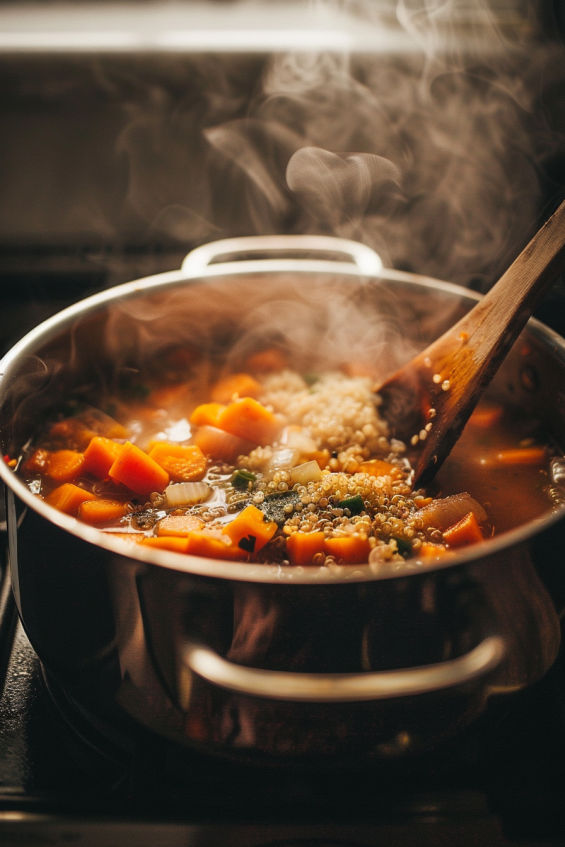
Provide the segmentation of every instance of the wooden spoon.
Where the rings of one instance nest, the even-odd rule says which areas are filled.
[[[389,424],[392,436],[405,440],[414,472],[414,485],[427,483],[431,480],[455,444],[484,389],[491,380],[542,296],[565,268],[565,200],[533,238],[505,273],[478,304],[443,335],[376,389],[383,400],[380,412]]]

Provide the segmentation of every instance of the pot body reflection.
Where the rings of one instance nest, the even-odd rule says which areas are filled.
[[[3,468],[8,488],[9,557],[15,595],[23,625],[46,670],[80,708],[116,726],[132,719],[164,736],[207,752],[261,761],[355,762],[370,757],[402,756],[431,749],[481,715],[489,696],[533,684],[554,662],[559,650],[559,615],[565,602],[565,584],[557,561],[565,539],[565,524],[557,512],[439,567],[407,566],[392,574],[361,566],[344,567],[334,572],[198,560],[161,551],[140,553],[135,545],[116,544],[46,506]],[[178,328],[211,350],[244,351],[250,302],[263,338],[281,330],[278,321],[282,312],[294,315],[287,334],[299,361],[314,364],[329,357],[339,337],[351,337],[351,315],[330,305],[329,292],[341,294],[341,304],[354,304],[382,329],[401,310],[404,335],[414,347],[422,346],[473,304],[475,297],[448,285],[386,270],[373,277],[360,267],[332,269],[331,261],[301,269],[272,261],[271,269],[248,262],[201,270],[191,279],[187,270],[123,287],[79,306],[29,337],[6,359],[1,387],[3,451],[14,455],[31,435],[38,420],[70,392],[94,393],[135,356],[143,363],[166,344],[179,340]],[[534,323],[505,364],[493,387],[497,396],[538,414],[561,444],[565,427],[565,400],[554,387],[563,383],[564,347],[559,338]],[[384,344],[383,368],[390,371],[410,352],[409,345],[394,353]]]

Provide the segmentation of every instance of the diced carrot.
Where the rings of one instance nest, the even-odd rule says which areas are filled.
[[[227,376],[221,379],[212,387],[211,394],[212,401],[221,404],[226,404],[230,402],[235,398],[250,397],[256,398],[259,394],[261,390],[261,385],[254,377],[246,373],[235,373]]]
[[[546,457],[545,448],[533,446],[529,447],[502,450],[496,454],[496,459],[498,463],[506,465],[520,464],[533,465],[542,464]]]
[[[118,456],[108,472],[110,477],[121,482],[135,492],[141,495],[147,495],[153,492],[162,492],[169,482],[169,474],[165,470],[138,447],[128,441],[121,448]]]
[[[217,427],[219,426],[218,422],[221,415],[227,407],[223,404],[215,402],[208,403],[202,404],[196,407],[190,417],[190,423],[198,427],[207,425]]]
[[[182,445],[165,442],[154,442],[149,452],[149,457],[166,470],[172,481],[179,482],[199,481],[205,476],[207,460],[198,445]]]
[[[84,471],[92,474],[100,479],[107,477],[111,466],[117,458],[122,446],[111,439],[101,436],[94,436],[90,442],[84,453]]]
[[[48,477],[57,482],[69,482],[77,478],[83,470],[84,462],[84,453],[63,449],[51,453],[45,473]]]
[[[357,470],[358,473],[364,473],[374,477],[385,476],[390,476],[393,478],[398,478],[401,476],[401,472],[399,468],[392,464],[383,460],[374,459],[363,462],[360,464]]]
[[[419,557],[424,558],[434,558],[438,559],[448,554],[447,548],[442,544],[438,544],[430,542],[423,542],[419,551]]]
[[[249,370],[256,373],[276,372],[282,370],[287,367],[287,359],[284,353],[278,348],[272,347],[257,352],[248,357],[246,365]]]
[[[219,537],[217,533],[213,531],[204,529],[192,531],[187,537],[188,543],[188,548],[187,552],[193,555],[213,558],[216,559],[237,560],[241,561],[247,558],[248,553],[237,545],[233,543],[227,543]]]
[[[503,415],[504,410],[502,406],[498,405],[494,405],[480,404],[473,412],[470,417],[468,423],[482,429],[488,429],[500,421]]]
[[[314,556],[319,553],[324,553],[324,539],[325,537],[323,532],[302,532],[298,531],[291,534],[287,539],[286,544],[289,560],[292,565],[303,566],[312,565]]]
[[[474,512],[470,512],[458,522],[445,530],[443,533],[444,540],[449,547],[454,547],[458,548],[479,542],[483,540],[483,536]]]
[[[322,449],[300,454],[303,461],[316,461],[318,464],[321,470],[324,470],[328,465],[330,458],[330,452],[326,449]]]
[[[248,553],[254,553],[260,550],[276,533],[278,526],[276,522],[265,521],[263,512],[250,504],[232,521],[224,526],[223,531],[231,538],[233,543]]]
[[[227,462],[232,462],[240,455],[248,454],[256,445],[246,440],[213,426],[200,426],[196,431],[192,437],[192,443],[198,446],[205,455],[220,459]]]
[[[106,524],[124,517],[127,512],[126,504],[120,501],[105,499],[83,501],[79,508],[78,513],[79,519],[86,523],[94,525],[99,525]]]
[[[157,536],[186,536],[191,532],[201,529],[205,525],[203,520],[195,515],[168,515],[159,521],[157,525]]]
[[[250,441],[261,446],[269,445],[275,440],[281,428],[280,420],[270,411],[256,400],[248,397],[239,399],[229,404],[220,416],[217,425],[222,429],[232,434]]]
[[[370,550],[370,545],[368,539],[357,536],[350,535],[346,536],[325,538],[324,547],[326,553],[335,557],[336,561],[348,564],[363,563],[367,563]]]
[[[84,502],[97,499],[95,495],[73,484],[67,482],[53,490],[45,499],[47,503],[57,509],[68,514],[76,517],[80,506]]]
[[[51,451],[40,448],[33,452],[23,464],[21,468],[23,475],[45,474],[48,468],[51,455]]]
[[[188,551],[189,542],[187,537],[159,536],[148,536],[143,538],[140,542],[141,545],[156,548],[169,550],[175,552],[186,554]]]
[[[108,415],[97,409],[88,409],[75,416],[67,418],[52,425],[47,435],[49,446],[82,451],[86,448],[93,436],[102,435],[108,438],[125,439],[128,434],[126,428]]]

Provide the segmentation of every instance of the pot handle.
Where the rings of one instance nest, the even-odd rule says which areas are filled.
[[[314,702],[337,702],[377,700],[416,695],[461,685],[485,675],[499,664],[505,653],[504,640],[498,636],[489,636],[469,652],[457,658],[432,665],[378,672],[334,674],[300,673],[267,670],[245,667],[230,662],[205,645],[189,642],[185,647],[183,655],[186,664],[191,671],[211,683],[225,689],[253,696],[280,700]]]
[[[381,258],[369,247],[356,241],[321,235],[260,235],[225,239],[202,245],[190,252],[183,261],[181,271],[188,276],[197,276],[211,264],[218,264],[222,256],[229,256],[231,261],[237,258],[239,254],[254,253],[306,253],[340,254],[348,258],[349,263],[353,262],[362,274],[370,276],[379,275],[383,266]]]

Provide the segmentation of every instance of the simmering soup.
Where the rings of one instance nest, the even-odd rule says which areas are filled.
[[[271,348],[251,354],[241,372],[213,374],[190,348],[175,350],[157,374],[126,384],[100,408],[70,406],[41,429],[22,455],[4,457],[36,495],[54,507],[102,531],[141,545],[220,559],[291,564],[297,566],[368,563],[378,567],[394,567],[409,559],[426,565],[553,509],[550,463],[558,460],[533,420],[511,414],[500,404],[485,402],[474,412],[460,441],[428,490],[414,489],[405,445],[389,436],[386,422],[379,416],[379,400],[370,377],[352,374],[352,369],[319,373],[299,373],[289,368],[280,349]]]

